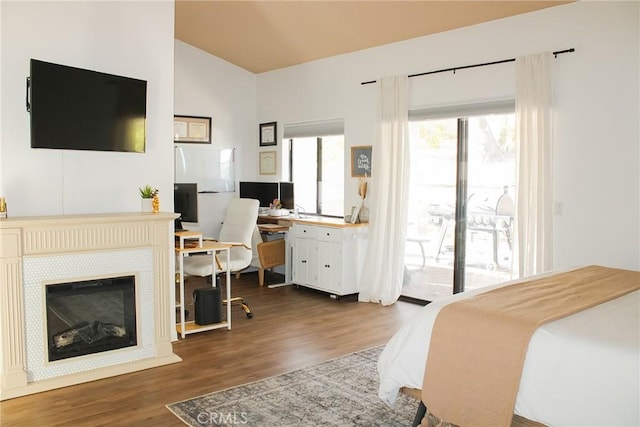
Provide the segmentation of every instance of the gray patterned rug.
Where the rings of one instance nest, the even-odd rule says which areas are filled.
[[[341,426],[411,426],[417,407],[417,401],[401,394],[391,409],[377,397],[378,378],[376,365],[382,346],[351,354],[281,375],[168,405],[168,409],[189,426],[245,425],[250,426]]]

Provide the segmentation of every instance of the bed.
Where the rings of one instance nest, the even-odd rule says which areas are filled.
[[[528,420],[550,426],[639,426],[640,420],[640,291],[637,290],[558,320],[543,324],[535,330],[528,343],[513,413]],[[379,397],[391,406],[402,389],[422,389],[434,322],[444,306],[499,288],[520,283],[519,280],[466,292],[430,303],[396,333],[387,344],[378,361],[379,385]],[[573,269],[536,276],[542,278],[573,271]],[[631,272],[637,277],[640,283],[640,272]]]

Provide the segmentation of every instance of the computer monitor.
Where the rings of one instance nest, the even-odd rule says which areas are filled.
[[[279,200],[280,198],[282,209],[295,210],[294,193],[294,186],[293,182],[279,182]]]
[[[181,222],[198,222],[198,198],[197,183],[174,183],[174,212],[179,213]]]
[[[240,198],[245,198],[256,199],[260,201],[259,207],[269,207],[273,200],[279,198],[279,187],[277,182],[239,182],[239,194]]]

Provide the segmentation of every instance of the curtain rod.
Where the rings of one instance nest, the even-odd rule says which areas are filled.
[[[427,75],[453,71],[454,75],[457,70],[473,68],[492,65],[511,62],[515,62],[516,58],[507,59],[484,63],[462,66],[454,67],[443,69],[431,71],[408,75],[409,78]],[[574,47],[569,49],[552,52],[552,53],[556,59],[559,54],[570,53],[575,51]],[[371,81],[361,82],[361,85],[365,85],[369,84],[376,83],[376,79]]]

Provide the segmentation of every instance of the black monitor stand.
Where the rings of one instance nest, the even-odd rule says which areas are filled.
[[[176,218],[174,224],[174,230],[175,232],[179,231],[183,231],[182,223],[180,218]]]

